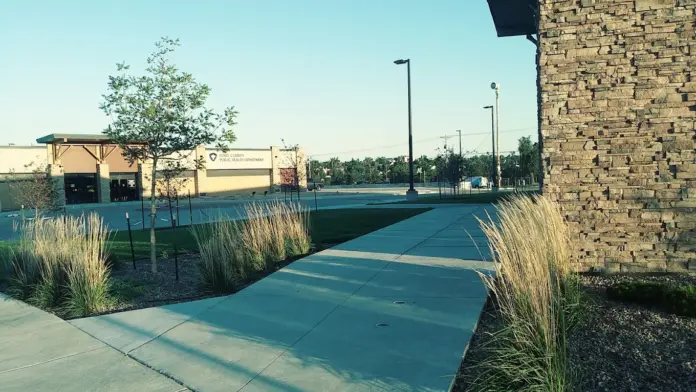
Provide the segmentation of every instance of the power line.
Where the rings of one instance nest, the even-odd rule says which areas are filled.
[[[379,146],[367,149],[354,150],[350,151],[337,152],[318,154],[313,154],[312,157],[323,156],[333,156],[347,154],[352,154],[357,153],[377,150],[382,149],[392,148],[401,146],[409,144],[407,143],[399,143],[391,145],[387,145]],[[435,140],[441,137],[432,137],[430,138],[417,140],[413,143],[420,143]]]
[[[320,154],[312,154],[313,157],[330,156],[334,156],[348,154],[353,154],[372,151],[381,149],[385,149],[403,146],[408,144],[408,142],[402,142],[396,144],[379,146],[366,149],[355,150],[338,152],[324,153]],[[452,134],[443,136],[427,138],[414,141],[414,144],[439,139],[446,137],[450,137],[459,136],[458,134]],[[517,129],[512,129],[501,131],[501,133],[513,133],[534,130],[537,128],[519,128]],[[490,135],[490,131],[486,132],[482,132],[465,134],[463,132],[460,136],[469,136]]]

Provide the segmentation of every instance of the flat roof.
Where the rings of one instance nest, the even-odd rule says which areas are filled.
[[[487,0],[496,29],[498,37],[504,37],[537,34],[535,10],[538,8],[538,0]]]
[[[101,134],[62,134],[57,133],[53,134],[50,134],[35,140],[39,143],[52,143],[61,142],[65,143],[86,142],[93,142],[91,143],[108,141],[110,140],[108,136]]]

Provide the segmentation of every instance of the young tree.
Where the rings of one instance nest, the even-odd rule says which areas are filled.
[[[130,161],[149,161],[152,165],[151,174],[150,211],[150,256],[153,272],[157,272],[155,231],[156,217],[156,191],[158,163],[176,154],[192,150],[198,145],[217,143],[218,147],[225,148],[236,139],[232,130],[237,112],[231,106],[219,114],[205,107],[205,103],[210,93],[209,87],[196,81],[191,74],[179,70],[170,60],[168,56],[179,45],[179,41],[165,37],[156,43],[156,49],[147,59],[146,75],[141,76],[128,75],[129,66],[122,63],[117,65],[118,76],[109,76],[108,91],[104,96],[100,107],[107,115],[112,117],[112,123],[103,132],[123,149],[124,156]]]
[[[290,188],[291,192],[295,189],[297,190],[298,201],[300,197],[301,178],[307,178],[307,168],[305,164],[305,158],[302,151],[297,144],[293,145],[287,145],[284,139],[280,139],[284,145],[285,152],[283,154],[283,164],[292,171],[289,178],[284,178],[286,177],[281,171],[281,182],[284,184],[291,184]],[[292,152],[289,154],[286,152]]]
[[[34,218],[38,219],[42,210],[55,210],[60,206],[59,199],[64,197],[56,185],[55,180],[48,175],[45,166],[30,163],[24,167],[31,170],[30,174],[22,176],[18,175],[15,171],[11,171],[9,176],[7,176],[8,186],[15,199],[22,205],[26,207],[34,210]]]

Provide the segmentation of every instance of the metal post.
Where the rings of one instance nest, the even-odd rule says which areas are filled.
[[[491,125],[492,147],[492,164],[493,168],[492,172],[493,176],[493,182],[495,185],[496,179],[496,162],[495,158],[496,154],[496,150],[495,119],[494,106],[485,106],[484,109],[491,109]]]
[[[496,100],[496,107],[495,111],[496,115],[496,173],[497,187],[499,191],[501,184],[501,173],[500,150],[500,140],[499,132],[500,134],[499,117],[499,88],[495,88]]]
[[[133,269],[135,270],[136,268],[136,262],[135,258],[133,241],[132,236],[130,220],[128,212],[126,212],[125,215],[126,218],[128,231],[130,246],[132,258]]]
[[[180,212],[179,199],[179,197],[178,192],[177,190],[176,201],[176,211],[177,217],[179,212]]]
[[[172,205],[171,196],[169,193],[167,196],[169,209],[170,213],[170,219],[173,223],[174,217],[172,209]]]
[[[144,205],[144,196],[143,198],[141,194],[141,208],[142,226],[142,230],[145,231],[145,222]]]
[[[410,59],[402,59],[394,61],[395,64],[400,65],[407,64],[407,82],[408,104],[408,114],[409,148],[409,189],[407,192],[407,200],[417,200],[418,196],[418,192],[414,188],[414,172],[413,151],[412,128],[412,114],[411,91],[410,63]]]
[[[297,188],[297,200],[299,204],[300,198],[300,191],[299,170],[299,163],[298,148],[296,144],[295,149],[295,162],[296,160],[295,168],[296,166],[295,173],[295,180]]]
[[[457,131],[459,135],[459,161],[457,167],[457,171],[458,175],[457,180],[457,191],[462,191],[458,188],[460,187],[461,179],[462,175],[461,170],[463,164],[462,145],[462,139],[461,130],[457,130]]]
[[[175,279],[178,283],[179,279],[179,271],[178,254],[178,250],[176,238],[173,243],[174,247],[175,268]],[[177,225],[176,220],[177,222],[176,216],[173,217],[172,226],[172,230],[175,231]]]
[[[314,187],[313,188],[315,204],[315,212],[318,211],[317,199],[316,192],[317,191],[316,186],[316,182],[317,181],[313,180]]]
[[[193,225],[193,216],[192,211],[191,194],[189,189],[188,194],[189,209],[190,215],[190,225]]]
[[[409,174],[410,186],[409,191],[414,191],[414,178],[413,155],[412,127],[412,116],[411,93],[411,89],[410,66],[410,58],[407,63],[407,68],[408,102],[408,113],[409,135]]]

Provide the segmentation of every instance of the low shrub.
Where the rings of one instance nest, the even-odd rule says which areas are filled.
[[[678,284],[659,282],[635,281],[618,282],[607,288],[607,294],[608,298],[613,300],[633,303],[657,309],[680,316],[692,317],[696,317],[696,286],[685,284]]]
[[[580,298],[579,280],[570,270],[570,246],[568,229],[556,204],[544,197],[523,195],[506,199],[496,206],[499,221],[480,222],[489,242],[496,269],[495,276],[482,274],[482,278],[491,291],[491,296],[495,299],[502,321],[501,329],[495,332],[484,346],[487,359],[478,365],[475,372],[479,377],[472,381],[473,390],[488,391],[512,390],[519,391],[563,391],[572,389],[573,379],[569,364],[567,338],[570,331],[578,321]]]
[[[235,291],[239,283],[243,282],[251,272],[272,272],[278,263],[292,257],[308,253],[312,244],[308,230],[309,224],[309,214],[298,205],[279,202],[249,204],[245,208],[245,220],[233,221],[224,216],[219,216],[212,224],[193,226],[191,229],[201,256],[201,277],[203,284],[208,290],[218,293],[230,293]]]
[[[106,246],[109,232],[98,215],[91,214],[87,217],[72,217],[52,219],[40,219],[23,222],[17,230],[21,230],[19,241],[10,247],[10,257],[13,271],[10,286],[10,294],[39,307],[58,311],[72,317],[80,317],[104,310],[108,300],[109,271],[105,263],[108,254]]]

